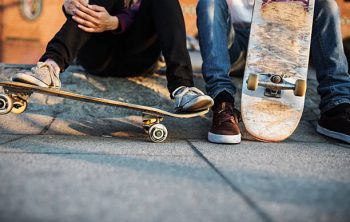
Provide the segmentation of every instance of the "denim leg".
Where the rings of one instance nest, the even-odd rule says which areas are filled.
[[[350,103],[350,76],[348,72],[348,64],[344,53],[340,28],[340,19],[339,10],[336,1],[332,0],[315,0],[315,7],[312,40],[311,45],[312,59],[316,70],[317,78],[319,85],[317,90],[321,98],[321,102],[319,106],[322,113],[327,111],[342,103]]]
[[[197,23],[200,47],[203,61],[202,70],[204,79],[206,83],[206,90],[209,96],[214,98],[221,92],[226,91],[234,97],[236,91],[236,87],[233,84],[228,74],[231,66],[228,48],[228,37],[232,27],[228,8],[226,0],[199,0],[197,7]]]
[[[230,60],[231,64],[235,63],[238,60],[242,53],[246,53],[248,49],[248,45],[250,32],[250,26],[248,27],[235,27],[233,33],[233,43],[230,47],[229,50]]]

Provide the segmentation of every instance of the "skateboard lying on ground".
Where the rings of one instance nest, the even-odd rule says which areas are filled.
[[[246,66],[243,81],[241,106],[242,118],[247,131],[254,137],[259,140],[269,142],[274,142],[281,141],[289,137],[295,130],[301,118],[303,110],[305,98],[312,25],[313,20],[314,0],[256,0],[254,8],[248,50]]]
[[[153,142],[163,142],[167,137],[168,133],[166,127],[160,123],[166,115],[167,116],[177,118],[191,118],[206,114],[209,110],[209,109],[192,113],[174,113],[163,110],[157,108],[139,105],[106,99],[82,95],[70,92],[47,88],[39,87],[27,84],[16,82],[0,82],[0,84],[4,89],[5,94],[0,94],[0,116],[11,112],[17,114],[23,113],[27,107],[27,101],[31,94],[36,93],[65,98],[92,103],[124,108],[138,111],[142,113],[143,121],[143,127]]]

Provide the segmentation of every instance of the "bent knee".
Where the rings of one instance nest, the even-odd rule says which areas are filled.
[[[325,16],[336,17],[340,15],[339,8],[335,0],[316,0],[315,3],[315,16],[318,16],[319,13],[321,13]]]
[[[216,6],[223,6],[221,5],[226,4],[226,0],[199,0],[197,4],[197,11],[201,9],[205,9],[214,8]]]

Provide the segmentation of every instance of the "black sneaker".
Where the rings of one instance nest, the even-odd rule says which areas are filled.
[[[323,135],[336,139],[341,140],[345,142],[350,143],[350,104],[340,104],[334,108],[322,114],[321,117],[318,122],[317,127],[317,132]]]
[[[240,130],[238,124],[240,117],[240,112],[234,108],[234,104],[227,102],[221,102],[215,110],[213,115],[213,119],[212,126],[208,134],[208,140],[213,143],[218,143],[235,144],[241,142],[241,137]]]

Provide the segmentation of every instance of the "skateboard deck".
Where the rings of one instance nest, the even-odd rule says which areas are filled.
[[[168,135],[166,127],[160,123],[164,117],[183,118],[191,118],[203,115],[209,112],[209,109],[190,113],[175,113],[164,110],[158,108],[134,104],[113,100],[89,96],[74,93],[50,88],[45,88],[23,83],[8,81],[10,82],[0,82],[0,86],[4,87],[4,94],[0,94],[0,116],[11,112],[17,114],[23,113],[27,107],[27,101],[32,93],[37,93],[74,100],[98,104],[123,108],[130,109],[141,112],[143,119],[143,127],[153,142],[163,142]]]
[[[294,132],[301,118],[303,110],[305,98],[312,25],[313,20],[314,0],[255,0],[248,50],[247,59],[243,80],[241,109],[243,122],[248,132],[255,138],[262,141],[271,142],[276,142],[281,141],[287,138]]]

